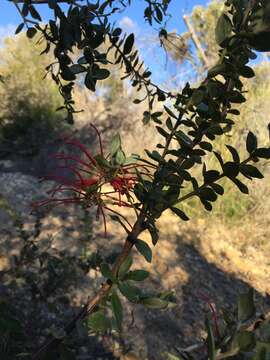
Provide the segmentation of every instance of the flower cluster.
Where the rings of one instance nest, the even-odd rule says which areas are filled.
[[[50,209],[53,207],[65,204],[80,204],[87,208],[96,207],[96,218],[102,216],[106,235],[107,229],[105,212],[108,211],[121,217],[131,229],[131,226],[126,218],[115,209],[115,207],[134,207],[133,189],[138,180],[138,174],[150,176],[149,165],[135,163],[135,159],[126,159],[121,146],[120,138],[118,136],[118,142],[111,153],[105,156],[100,134],[96,127],[92,123],[90,125],[96,133],[99,143],[100,153],[94,156],[89,151],[80,141],[69,137],[64,139],[65,144],[81,151],[81,157],[72,154],[58,153],[50,155],[59,162],[53,172],[43,177],[42,180],[50,180],[54,181],[58,184],[48,192],[49,197],[43,200],[32,203],[32,207],[35,209],[41,206],[46,206]]]

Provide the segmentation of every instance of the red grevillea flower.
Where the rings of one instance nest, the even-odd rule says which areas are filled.
[[[49,197],[43,200],[32,203],[32,207],[36,209],[41,206],[55,207],[60,205],[75,204],[80,204],[87,208],[95,207],[97,219],[101,215],[103,219],[105,234],[107,233],[107,229],[105,212],[108,211],[120,216],[127,224],[131,229],[131,226],[127,219],[116,210],[115,207],[133,207],[133,190],[135,185],[138,181],[138,173],[151,176],[148,165],[141,165],[134,162],[124,163],[117,163],[115,154],[106,156],[104,154],[100,133],[93,124],[89,125],[95,130],[99,143],[100,152],[95,156],[81,143],[77,139],[65,138],[64,143],[81,151],[81,158],[72,154],[60,153],[53,154],[52,157],[60,161],[53,172],[43,177],[42,180],[50,180],[54,181],[58,184],[48,192]],[[123,154],[120,143],[118,149]]]

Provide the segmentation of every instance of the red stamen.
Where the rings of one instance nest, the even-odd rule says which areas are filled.
[[[86,149],[85,146],[78,141],[74,139],[70,140],[65,140],[65,142],[67,145],[71,145],[76,147],[80,149],[88,158],[94,166],[96,165],[96,161],[90,154]]]
[[[104,157],[103,152],[103,148],[102,144],[101,137],[100,133],[94,124],[90,123],[89,126],[91,126],[95,131],[97,135],[99,140],[100,152],[102,156],[103,157]]]

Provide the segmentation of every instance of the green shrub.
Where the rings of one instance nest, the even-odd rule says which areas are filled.
[[[0,83],[0,94],[1,98],[0,109],[0,138],[3,143],[7,145],[14,144],[25,151],[37,151],[40,143],[44,141],[44,136],[50,133],[60,125],[64,115],[60,112],[56,112],[62,101],[56,85],[52,81],[49,75],[45,78],[45,67],[51,63],[52,59],[51,55],[45,56],[39,56],[43,48],[39,45],[33,46],[33,43],[23,34],[15,38],[6,38],[4,47],[0,51],[0,72],[3,76],[3,82]]]

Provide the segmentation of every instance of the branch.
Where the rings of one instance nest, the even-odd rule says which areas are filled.
[[[107,280],[101,287],[95,296],[85,304],[83,308],[74,319],[72,319],[70,323],[65,326],[64,330],[67,335],[71,333],[74,329],[76,325],[77,321],[81,320],[95,311],[96,307],[109,293],[113,285],[111,281]],[[143,224],[146,216],[144,207],[143,207],[138,218],[131,231],[127,237],[121,252],[118,257],[114,265],[112,270],[113,274],[117,277],[118,272],[122,264],[128,256],[139,235],[144,229]],[[38,360],[48,349],[58,345],[63,340],[51,337],[32,355],[31,360]]]

